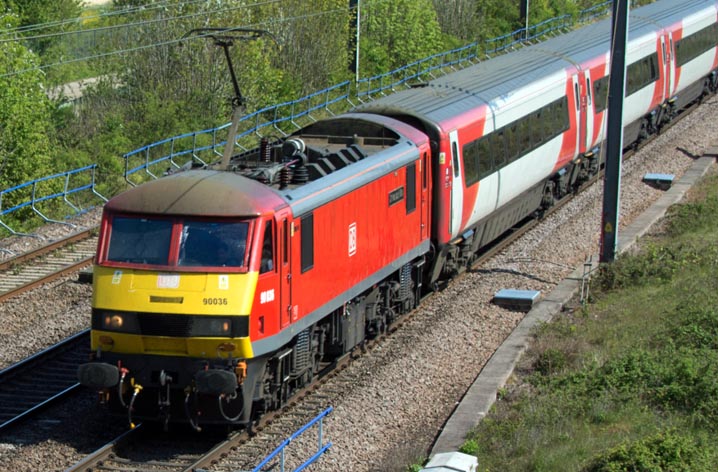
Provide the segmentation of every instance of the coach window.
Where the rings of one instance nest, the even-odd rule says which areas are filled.
[[[301,273],[305,272],[313,267],[314,263],[314,237],[313,214],[308,214],[301,218],[300,234],[301,242],[301,253],[300,257],[301,261]]]
[[[579,91],[579,87],[578,83],[576,83],[575,82],[574,87],[575,104],[577,112],[580,108],[580,102]]]
[[[454,176],[457,177],[459,176],[459,164],[458,151],[457,144],[454,140],[454,142],[452,142],[452,155],[454,170]]]
[[[425,152],[423,155],[422,164],[422,187],[423,189],[427,189],[428,187],[429,165],[428,153]]]
[[[416,164],[412,164],[406,167],[406,213],[408,214],[412,212],[416,209]]]
[[[496,171],[507,164],[507,155],[504,129],[500,129],[488,135],[489,136],[490,148],[494,157],[493,161]]]
[[[496,171],[492,156],[489,136],[484,136],[476,143],[478,167],[478,178],[481,179]]]
[[[526,154],[532,150],[531,136],[530,125],[530,117],[524,117],[518,121],[519,149],[519,156]]]
[[[557,101],[557,111],[559,114],[559,121],[560,126],[555,135],[556,136],[571,128],[570,127],[568,108],[568,100],[566,96],[565,96]]]
[[[464,161],[464,171],[465,187],[467,188],[479,181],[479,168],[480,164],[479,161],[480,157],[478,153],[477,141],[472,142],[464,145],[462,149],[462,154]]]
[[[694,59],[718,45],[718,22],[713,24],[676,42],[675,47],[675,51],[676,65],[680,67],[691,60]]]
[[[271,221],[266,221],[264,236],[262,247],[262,251],[260,267],[260,273],[265,273],[274,270],[273,253],[273,234]]]
[[[626,97],[640,90],[658,79],[657,60],[657,53],[654,53],[628,66],[626,74]]]
[[[593,88],[594,86],[594,108],[596,113],[601,112],[606,109],[607,105],[608,93],[608,76],[605,76],[594,81]]]
[[[506,127],[506,139],[508,154],[508,161],[512,162],[518,158],[520,150],[520,145],[521,145],[519,129],[517,122],[514,122]]]
[[[532,113],[530,120],[531,140],[533,148],[537,147],[543,144],[544,140],[544,134],[543,130],[545,125],[543,121],[542,114],[542,108]]]

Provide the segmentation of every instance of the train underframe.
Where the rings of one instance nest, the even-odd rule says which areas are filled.
[[[113,411],[125,413],[131,425],[143,420],[164,423],[166,429],[172,422],[188,423],[197,431],[208,425],[232,425],[249,428],[265,413],[282,407],[294,394],[340,358],[385,332],[397,317],[412,310],[418,305],[422,292],[422,281],[424,261],[423,257],[404,265],[389,277],[332,312],[314,325],[303,330],[291,342],[267,356],[244,360],[231,358],[201,359],[182,357],[103,353],[91,363],[92,369],[80,374],[85,385],[97,385],[102,402],[108,404]]]

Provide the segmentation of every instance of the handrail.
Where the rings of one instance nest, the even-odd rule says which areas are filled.
[[[294,470],[296,472],[303,470],[314,462],[332,446],[332,443],[323,444],[323,418],[333,411],[333,407],[329,407],[286,439],[271,453],[254,468],[251,472],[260,472],[262,468],[278,455],[280,455],[280,471],[284,472],[285,461],[284,450],[290,443],[318,422],[318,448],[316,453]]]
[[[96,185],[96,174],[97,164],[92,164],[84,167],[44,177],[40,178],[0,191],[0,227],[4,228],[13,235],[28,236],[37,236],[32,234],[17,232],[1,219],[2,217],[24,208],[30,207],[34,213],[38,215],[47,223],[56,223],[73,226],[71,223],[51,219],[40,210],[38,204],[59,198],[73,210],[72,214],[79,214],[87,211],[93,207],[82,209],[71,202],[68,197],[82,191],[89,191],[106,202],[107,198],[98,192]],[[11,194],[22,194],[22,192],[29,193],[29,200],[18,203],[9,208],[3,208],[3,198]],[[80,175],[84,173],[89,173],[89,177],[80,177],[80,179],[89,179],[88,183],[81,182],[71,185],[71,177]],[[53,190],[54,180],[64,179],[62,192]],[[47,191],[49,185],[50,194],[43,194],[43,191]],[[44,183],[48,183],[48,186],[42,185]]]

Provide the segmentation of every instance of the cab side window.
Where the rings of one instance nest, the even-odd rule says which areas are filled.
[[[267,221],[265,226],[264,237],[262,247],[262,251],[260,267],[260,273],[265,273],[274,270],[273,236],[272,225],[271,221]]]

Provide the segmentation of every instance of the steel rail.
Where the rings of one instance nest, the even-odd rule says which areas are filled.
[[[115,453],[117,449],[131,442],[143,429],[143,424],[138,424],[136,427],[125,432],[121,435],[87,456],[77,463],[66,469],[65,472],[90,471],[96,470],[96,466],[109,458]]]
[[[94,256],[94,248],[90,250],[87,246],[96,244],[94,234],[97,228],[91,228],[74,234],[0,263],[0,275],[4,275],[0,290],[0,302],[30,290],[44,284],[75,272],[91,264]],[[48,261],[43,257],[52,253],[58,253],[57,262]],[[52,266],[61,266],[58,270],[52,271]],[[61,258],[70,259],[72,262],[63,262]],[[92,251],[93,255],[83,255]]]
[[[76,369],[89,347],[90,330],[86,329],[50,347],[0,371],[0,432],[33,415],[42,409],[76,391],[80,386],[75,377]],[[52,382],[48,382],[48,378],[52,378]]]
[[[90,237],[97,231],[98,227],[94,227],[89,229],[77,232],[62,239],[48,243],[49,244],[43,246],[19,255],[4,261],[0,262],[0,271],[6,270],[15,266],[39,257],[70,244],[81,241]]]

